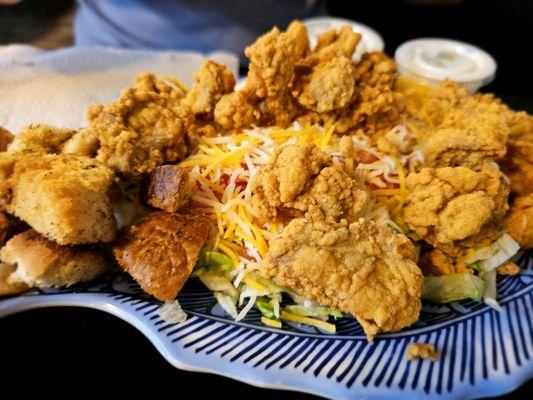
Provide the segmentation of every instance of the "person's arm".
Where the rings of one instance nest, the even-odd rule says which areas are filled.
[[[0,0],[0,5],[13,5],[22,1],[23,0]]]

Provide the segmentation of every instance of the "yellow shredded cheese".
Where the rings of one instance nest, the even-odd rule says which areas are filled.
[[[302,323],[313,326],[317,327],[317,328],[325,330],[331,333],[336,333],[336,325],[320,320],[313,318],[300,316],[286,311],[281,311],[281,318],[284,320],[300,323]]]
[[[283,326],[282,325],[281,321],[272,319],[262,316],[261,319],[261,321],[264,325],[279,329]]]
[[[259,283],[253,279],[248,275],[245,275],[242,280],[245,283],[249,286],[255,290],[260,291],[264,291],[268,289],[263,285]]]

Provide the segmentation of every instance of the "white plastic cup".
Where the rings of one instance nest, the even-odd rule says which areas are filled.
[[[446,79],[458,82],[472,92],[476,91],[481,87],[487,85],[494,79],[497,67],[496,62],[492,56],[483,50],[471,44],[448,39],[436,38],[421,38],[408,41],[399,46],[395,53],[395,59],[398,65],[398,70],[400,74],[437,88]]]

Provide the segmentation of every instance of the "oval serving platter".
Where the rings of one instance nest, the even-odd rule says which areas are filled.
[[[108,312],[128,322],[145,334],[163,356],[177,368],[218,374],[261,387],[301,391],[331,398],[346,399],[357,397],[382,398],[428,397],[443,399],[457,399],[494,396],[509,392],[533,376],[533,255],[529,251],[521,259],[521,275],[498,277],[498,297],[502,310],[498,312],[482,303],[466,301],[441,305],[429,303],[424,304],[420,319],[415,325],[398,333],[381,335],[371,343],[367,342],[361,328],[354,319],[345,317],[337,321],[337,335],[324,333],[310,327],[287,325],[281,330],[266,327],[260,324],[260,314],[253,309],[243,322],[235,322],[224,314],[209,291],[196,280],[190,280],[178,298],[189,319],[178,324],[167,323],[157,314],[161,303],[144,294],[136,283],[121,276],[59,290],[34,291],[0,300],[0,317],[29,309],[52,306],[75,306],[88,307]],[[407,361],[405,351],[408,344],[416,342],[433,343],[440,355],[436,363],[425,360]]]

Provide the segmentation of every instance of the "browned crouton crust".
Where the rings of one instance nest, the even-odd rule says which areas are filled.
[[[5,129],[1,127],[0,128],[0,151],[6,151],[7,147],[12,142],[14,137],[10,132]]]
[[[12,295],[16,294],[21,293],[29,289],[27,285],[21,282],[12,280],[11,277],[13,273],[16,269],[16,265],[1,263],[0,261],[0,296]]]
[[[114,250],[115,257],[122,268],[135,278],[145,292],[149,293],[159,300],[167,301],[175,299],[180,290],[190,275],[198,257],[201,248],[204,244],[208,234],[210,223],[207,216],[200,214],[173,214],[162,211],[158,211],[150,214],[134,225],[127,228],[122,232]]]
[[[192,190],[192,186],[190,181],[188,172],[180,167],[173,165],[163,165],[158,167],[151,173],[147,187],[146,196],[146,202],[153,207],[172,213],[174,213],[188,202]]]
[[[78,283],[92,280],[100,276],[108,270],[109,264],[103,254],[96,249],[74,246],[60,246],[38,234],[35,230],[29,230],[12,237],[0,251],[0,259],[4,263],[16,266],[7,281],[11,283],[22,283],[30,287],[46,288],[68,286]]]
[[[66,155],[48,155],[36,154],[26,155],[16,154],[8,155],[0,159],[0,206],[27,223],[38,232],[47,238],[63,245],[70,244],[81,244],[112,241],[116,235],[116,222],[113,215],[113,210],[108,192],[114,181],[114,174],[108,167],[94,160],[82,156]]]

